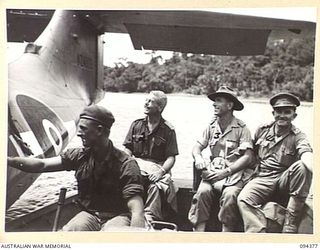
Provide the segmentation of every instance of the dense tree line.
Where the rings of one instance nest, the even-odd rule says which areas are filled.
[[[225,84],[237,90],[239,94],[245,97],[267,97],[280,91],[287,90],[297,94],[303,100],[312,101],[313,97],[313,85],[314,53],[315,46],[314,39],[307,39],[305,40],[289,40],[285,41],[269,42],[264,55],[252,56],[218,56],[180,53],[173,53],[173,57],[163,62],[161,56],[155,56],[155,53],[151,53],[151,59],[149,63],[145,64],[141,64],[130,62],[118,63],[113,67],[105,67],[104,72],[104,89],[107,91],[120,92],[147,92],[151,90],[162,90],[167,93],[180,92],[195,94],[207,94],[218,89],[219,86]]]

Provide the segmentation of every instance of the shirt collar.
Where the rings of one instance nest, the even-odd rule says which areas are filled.
[[[227,127],[234,128],[240,127],[240,126],[236,117],[234,116],[232,116],[232,120],[231,121]],[[214,118],[211,123],[211,125],[214,127],[217,123],[218,125],[218,120],[219,120],[218,118]]]
[[[156,128],[152,131],[154,132],[157,131],[157,130],[159,127],[164,128],[165,126],[165,121],[161,115],[160,117],[160,121]],[[145,116],[145,119],[144,117],[143,122],[147,131],[148,131],[147,120],[147,116]]]
[[[292,124],[291,125],[291,129],[288,131],[293,133],[295,134],[299,133],[300,130]],[[275,122],[276,121],[272,122],[270,127],[273,128],[269,130],[271,130],[273,134],[275,134],[274,130],[275,132]]]
[[[240,127],[240,126],[236,117],[232,116],[232,120],[231,121],[228,125],[224,132],[221,135],[220,132],[221,134],[220,124],[219,126],[218,119],[215,119],[211,124],[212,128],[214,128],[220,135],[221,136],[220,137],[224,136],[229,133],[232,129],[232,128],[236,128]],[[217,130],[217,127],[219,127],[219,130]]]
[[[114,150],[113,144],[111,140],[109,139],[108,143],[105,149],[104,148],[105,152],[105,157],[103,161],[109,161],[111,157]],[[84,152],[89,155],[91,155],[92,158],[93,156],[93,152],[92,148],[84,148]]]

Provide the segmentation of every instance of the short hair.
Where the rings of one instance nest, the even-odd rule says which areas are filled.
[[[167,104],[167,97],[163,91],[158,90],[154,90],[149,93],[155,97],[155,101],[160,108],[162,113],[162,111],[163,111]]]

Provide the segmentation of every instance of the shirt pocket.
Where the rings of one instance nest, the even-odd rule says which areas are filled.
[[[216,138],[212,137],[209,142],[209,146],[212,147],[216,146],[216,145],[220,139],[221,138]]]
[[[151,153],[151,157],[157,160],[165,160],[166,156],[166,146],[167,142],[166,139],[160,136],[155,136],[152,138],[150,150]]]
[[[144,135],[134,135],[132,136],[133,138],[133,153],[135,156],[139,156],[142,155],[143,151],[144,139]]]
[[[288,167],[294,163],[297,160],[296,155],[296,151],[292,148],[290,148],[282,146],[279,151],[279,161],[281,165]]]
[[[263,138],[259,138],[255,143],[255,146],[260,146],[265,147],[269,146],[270,143],[271,142]]]
[[[231,140],[227,140],[225,143],[225,154],[228,155],[234,153],[238,153],[234,151],[239,147],[239,143],[237,141]]]
[[[266,140],[262,138],[259,138],[255,143],[254,147],[255,153],[260,157],[258,158],[263,158],[267,155],[269,151],[269,147],[270,141]]]

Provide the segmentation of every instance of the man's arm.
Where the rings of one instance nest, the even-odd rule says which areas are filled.
[[[208,171],[203,171],[202,178],[206,179],[204,180],[209,180],[213,182],[215,182],[223,179],[243,169],[247,168],[252,165],[252,164],[254,160],[254,155],[252,150],[251,149],[247,149],[243,155],[233,163],[229,165],[228,163],[226,169],[220,169]]]
[[[56,156],[56,157],[41,159],[37,158],[15,157],[9,157],[7,158],[7,162],[8,166],[19,169],[19,170],[32,173],[37,173],[50,172],[61,171],[65,169],[62,166],[62,160],[61,156]]]
[[[169,156],[165,161],[162,166],[160,170],[149,175],[149,180],[155,182],[161,179],[165,174],[169,172],[174,165],[175,161],[175,156]]]
[[[313,153],[311,152],[304,152],[301,156],[301,160],[310,172],[313,172],[312,163],[313,165]]]
[[[131,156],[133,155],[133,143],[132,139],[133,135],[133,131],[135,124],[135,122],[133,122],[130,126],[130,127],[123,143],[124,149],[125,152]]]
[[[124,150],[129,156],[133,156],[133,154],[131,150],[125,147]]]
[[[254,162],[255,159],[254,154],[252,149],[247,149],[243,155],[237,160],[233,163],[229,165],[227,164],[230,170],[229,169],[230,174],[232,174],[238,172],[243,169],[250,167]]]
[[[144,212],[144,206],[142,197],[138,195],[136,195],[132,197],[127,201],[127,205],[131,214],[131,222],[130,226],[135,227],[145,227]]]
[[[193,148],[192,153],[194,159],[195,165],[195,167],[199,170],[206,168],[204,159],[203,158],[201,154],[202,151],[205,147],[201,144],[198,141]]]

